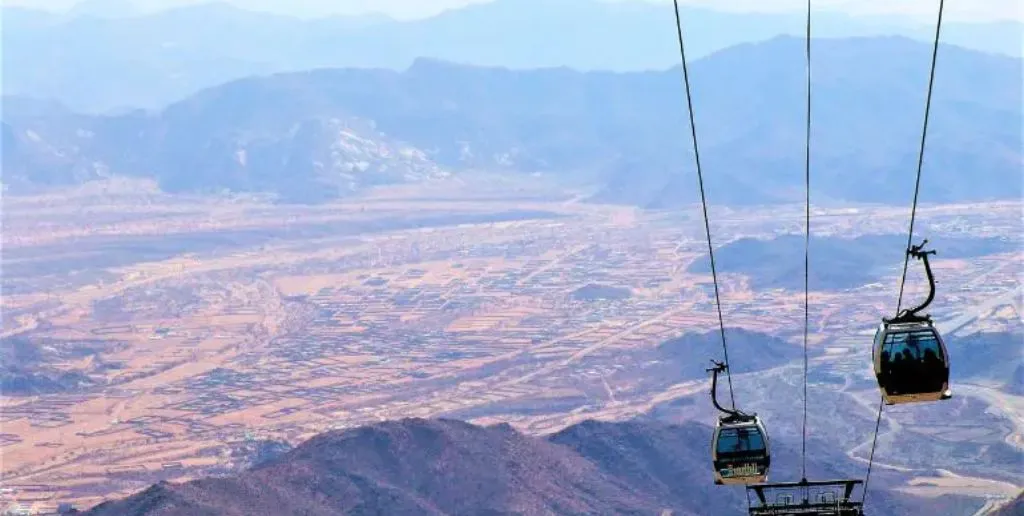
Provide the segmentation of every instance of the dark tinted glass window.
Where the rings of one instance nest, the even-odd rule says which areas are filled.
[[[930,330],[918,330],[910,332],[900,332],[887,335],[885,344],[882,351],[888,355],[889,360],[894,360],[898,357],[903,360],[922,361],[926,359],[940,363],[944,362],[942,352],[934,332]]]
[[[743,428],[726,428],[721,430],[717,445],[717,449],[718,453],[741,453],[753,451],[756,452],[763,451],[765,447],[763,437],[760,432],[756,427],[747,427]]]

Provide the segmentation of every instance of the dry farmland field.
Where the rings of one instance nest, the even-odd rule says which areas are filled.
[[[507,422],[533,433],[546,433],[588,418],[712,418],[707,402],[706,356],[684,361],[664,345],[718,328],[711,277],[700,265],[708,250],[699,211],[658,212],[560,199],[449,194],[429,196],[396,189],[329,205],[284,207],[252,198],[177,197],[131,189],[3,199],[3,390],[0,439],[4,499],[52,507],[64,500],[86,505],[165,481],[228,472],[251,463],[253,443],[275,440],[294,444],[318,432],[390,418],[449,416],[485,423]],[[875,253],[830,248],[856,238],[905,240],[907,209],[861,206],[815,209],[815,267],[835,269],[814,277],[810,297],[816,389],[849,411],[850,435],[837,436],[856,460],[874,422],[867,356],[870,329],[891,310],[902,263],[900,243],[848,285],[837,279]],[[803,264],[767,246],[761,259],[729,247],[784,245],[791,237],[802,243],[802,206],[712,211],[714,242],[723,255],[720,280],[723,317],[732,331],[773,337],[777,362],[760,368],[756,351],[739,357],[752,390],[794,389],[803,319],[803,292],[787,284]],[[943,289],[930,312],[956,335],[1021,331],[1020,203],[923,207],[918,229],[940,249],[934,265]],[[942,434],[965,451],[1002,442],[1010,457],[956,460],[926,474],[891,450],[885,462],[907,469],[905,490],[926,493],[932,484],[1000,497],[1024,483],[1019,472],[998,473],[1007,460],[1020,460],[1022,397],[977,374],[959,394],[956,411],[993,419],[986,432]],[[930,427],[906,411],[891,420],[925,437]],[[764,395],[763,412],[789,418],[777,396]],[[944,252],[943,242],[979,242],[979,252]],[[923,295],[924,280],[913,268],[906,296]],[[827,413],[813,422],[831,424]]]

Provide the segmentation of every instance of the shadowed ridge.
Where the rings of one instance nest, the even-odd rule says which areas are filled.
[[[119,515],[149,515],[172,516],[204,513],[232,515],[287,514],[319,515],[334,514],[493,514],[526,513],[649,514],[659,506],[631,492],[627,485],[602,473],[595,465],[563,446],[520,434],[507,425],[480,427],[454,420],[404,419],[318,435],[271,462],[229,478],[196,480],[182,484],[161,484],[121,501],[103,504],[86,513],[94,516]]]
[[[684,514],[737,513],[745,508],[740,490],[714,489],[708,456],[712,429],[695,423],[672,425],[650,421],[606,422],[588,420],[551,435],[549,441],[569,447],[598,466],[605,474],[626,480],[634,491],[643,492],[667,505],[689,508],[698,512],[689,513],[676,511],[677,515]]]
[[[173,485],[165,481],[161,481],[151,486],[142,492],[120,501],[109,501],[101,503],[86,513],[98,515],[133,514],[171,515],[178,514],[193,514],[197,516],[216,515],[217,511],[211,507],[206,507],[194,500],[189,500],[183,492],[187,490],[186,486]]]
[[[1021,491],[1013,500],[999,508],[994,513],[993,511],[992,516],[1019,516],[1024,515],[1024,491]]]
[[[160,483],[123,500],[104,503],[85,513],[91,516],[265,516],[363,514],[413,515],[580,514],[659,514],[668,509],[676,516],[744,513],[743,490],[726,490],[712,484],[708,452],[711,430],[697,423],[674,425],[654,421],[610,422],[586,421],[544,438],[523,435],[506,424],[483,427],[459,421],[439,419],[403,419],[318,435],[271,462],[229,477],[202,479],[179,484]],[[871,493],[872,510],[885,514],[936,513],[965,501],[953,498],[923,499],[881,489]],[[816,448],[812,471],[816,477],[833,478],[846,474],[835,466],[843,462],[840,451]],[[773,468],[777,468],[779,481],[795,470],[796,450],[781,443],[773,443]]]
[[[623,510],[639,502],[627,491],[602,477],[596,469],[568,450],[505,428],[485,428],[454,420],[403,419],[340,432],[331,432],[314,438],[300,446],[276,465],[261,469],[260,473],[269,472],[268,480],[293,471],[335,471],[340,469],[384,485],[392,486],[431,502],[445,512],[459,513],[513,510],[527,512],[553,510],[560,512]]]

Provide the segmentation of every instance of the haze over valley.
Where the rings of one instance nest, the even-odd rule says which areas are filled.
[[[43,11],[44,1],[9,1],[3,9],[4,59],[9,72],[3,76],[3,93],[55,99],[77,111],[108,113],[140,108],[157,109],[209,87],[246,76],[339,67],[405,69],[421,56],[472,65],[527,69],[567,66],[577,70],[624,71],[662,70],[678,64],[671,12],[664,1],[526,0],[480,1],[425,17],[399,20],[376,13],[303,19],[281,14],[280,10],[297,10],[299,2],[256,7],[257,0],[201,1],[164,10],[133,8],[144,1],[88,0],[65,12]],[[761,42],[781,34],[803,36],[803,14],[770,9],[771,0],[766,0],[753,12],[738,10],[739,2],[719,2],[716,8],[683,3],[691,57],[696,58],[742,43]],[[830,38],[898,35],[929,43],[934,32],[934,6],[927,6],[927,16],[857,16],[840,9],[834,3],[815,7],[815,37]],[[956,10],[970,4],[950,2],[943,41],[975,50],[1020,58],[1024,18],[975,20],[956,16]],[[429,6],[444,3],[426,0],[405,4]],[[886,2],[873,1],[874,7],[885,7]],[[383,1],[364,5],[385,6]],[[254,5],[250,11],[238,6]]]

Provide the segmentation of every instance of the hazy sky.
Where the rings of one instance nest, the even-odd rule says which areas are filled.
[[[401,19],[417,18],[432,15],[441,11],[487,0],[224,0],[244,8],[290,14],[306,17],[333,14],[359,14],[379,12]],[[933,20],[939,0],[812,0],[815,9],[824,9],[862,15],[904,14]],[[1024,22],[1024,0],[946,0],[945,10],[950,19],[976,20],[1012,19]],[[707,6],[722,9],[748,11],[773,11],[802,9],[806,0],[680,0],[683,4]],[[203,0],[88,0],[94,2],[115,5],[128,5],[144,11],[150,11],[168,7],[197,3]],[[0,0],[5,5],[17,5],[66,11],[81,0]],[[645,0],[666,4],[672,0]],[[636,0],[611,0],[616,1],[640,1]]]

